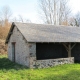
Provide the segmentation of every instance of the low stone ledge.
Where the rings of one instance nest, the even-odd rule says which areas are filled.
[[[30,68],[45,68],[54,66],[59,65],[66,64],[70,64],[74,63],[74,57],[64,58],[52,59],[40,60],[36,60],[35,56],[34,58],[33,56],[30,60]]]

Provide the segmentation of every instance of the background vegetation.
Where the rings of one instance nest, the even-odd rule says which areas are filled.
[[[9,31],[10,27],[10,25],[12,24],[8,23],[5,25],[0,25],[0,54],[7,54],[7,45],[5,45],[5,41]]]

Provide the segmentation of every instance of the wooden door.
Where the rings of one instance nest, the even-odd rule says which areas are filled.
[[[12,45],[12,61],[15,62],[15,42],[13,42]]]

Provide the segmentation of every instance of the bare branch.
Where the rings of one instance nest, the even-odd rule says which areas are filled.
[[[2,9],[1,13],[1,17],[5,22],[5,20],[9,20],[12,15],[12,12],[9,6],[4,6]]]
[[[24,22],[22,17],[23,16],[19,15],[19,20],[22,22]]]
[[[43,11],[40,13],[42,17],[43,16],[44,19],[44,18],[46,23],[50,24],[59,25],[59,24],[62,24],[64,22],[64,20],[67,21],[69,13],[70,14],[70,9],[67,8],[67,2],[68,2],[68,0],[39,0],[40,5],[39,5],[41,9]],[[43,13],[42,15],[41,13]],[[43,15],[44,14],[44,15]]]

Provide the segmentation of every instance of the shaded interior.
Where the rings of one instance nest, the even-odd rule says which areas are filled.
[[[68,57],[68,53],[66,49],[62,44],[63,43],[36,43],[36,56],[37,60],[41,60],[50,59],[63,58],[67,58]],[[80,60],[80,43],[77,43],[71,51],[71,56],[74,57],[75,62],[78,62],[79,64]],[[73,43],[70,44],[73,45]]]

